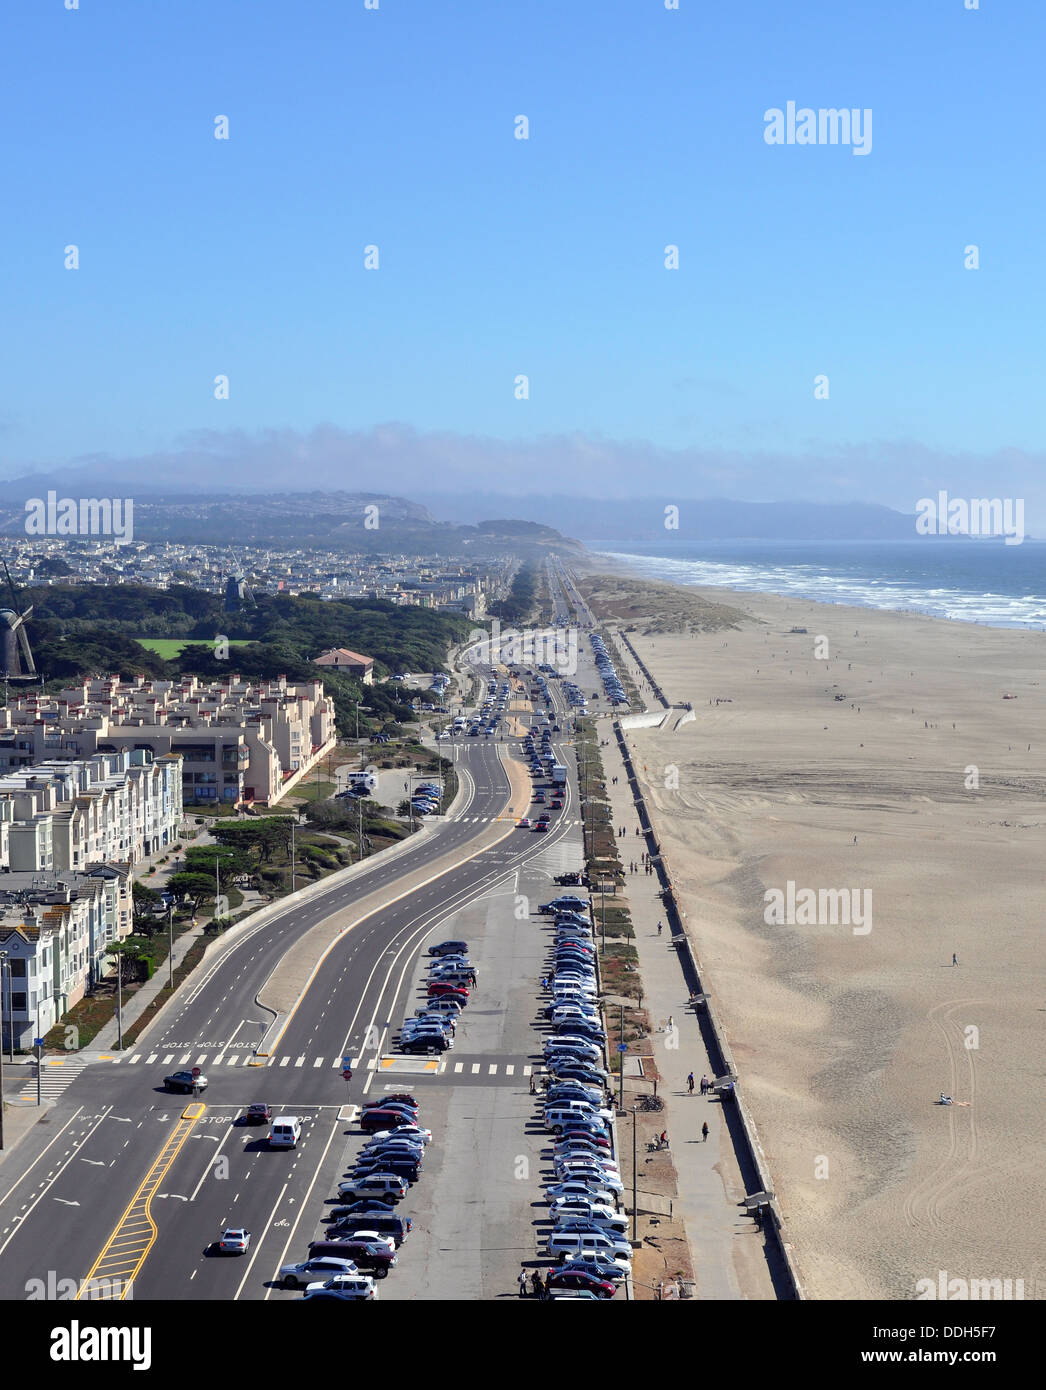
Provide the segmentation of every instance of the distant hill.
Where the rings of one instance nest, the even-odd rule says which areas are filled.
[[[366,553],[412,553],[459,557],[467,562],[470,552],[488,555],[501,552],[536,557],[551,550],[566,554],[581,552],[585,548],[553,527],[530,520],[484,520],[478,525],[437,520],[423,504],[382,493],[302,492],[250,495],[241,493],[192,495],[148,493],[139,485],[127,489],[134,502],[133,522],[135,540],[224,544],[234,537],[237,543],[269,547],[317,546]],[[49,476],[38,475],[0,485],[0,534],[24,534],[26,499],[56,491],[59,497],[82,495],[84,479],[77,485],[65,474]]]
[[[494,494],[457,497],[440,494],[423,494],[423,500],[432,508],[463,523],[495,510],[560,528],[584,541],[628,543],[665,539],[665,505],[671,501],[679,507],[679,528],[667,534],[685,540],[789,539],[800,540],[912,539],[915,535],[915,518],[881,505],[857,502],[849,503],[777,502],[754,503],[720,499],[681,499],[650,496],[624,500],[548,495],[533,495],[517,498]]]

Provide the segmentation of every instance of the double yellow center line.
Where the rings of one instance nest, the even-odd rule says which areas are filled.
[[[77,1298],[105,1301],[122,1300],[126,1298],[157,1237],[157,1229],[151,1214],[151,1204],[160,1184],[206,1107],[201,1103],[194,1103],[186,1108],[120,1219],[81,1286]]]

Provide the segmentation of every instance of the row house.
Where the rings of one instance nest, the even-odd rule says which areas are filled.
[[[5,1047],[28,1049],[36,1036],[44,1036],[113,966],[107,949],[130,934],[132,922],[132,884],[127,866],[101,865],[85,872],[9,872],[0,879],[0,1036]]]

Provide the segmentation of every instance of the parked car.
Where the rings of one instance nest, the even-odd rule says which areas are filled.
[[[615,1294],[614,1284],[608,1280],[600,1278],[584,1269],[567,1266],[555,1270],[547,1277],[546,1288],[554,1293],[558,1291],[574,1291],[588,1293],[601,1300],[612,1299]]]
[[[395,1201],[400,1200],[407,1195],[409,1184],[405,1178],[389,1172],[374,1172],[339,1183],[338,1188],[339,1197],[359,1198],[367,1196],[375,1196]]]
[[[360,1234],[355,1238],[346,1242],[346,1259],[378,1279],[385,1278],[398,1261],[393,1242],[384,1240],[371,1240]]]
[[[281,1268],[278,1278],[284,1288],[296,1288],[320,1278],[326,1278],[338,1273],[349,1275],[359,1273],[357,1266],[351,1258],[317,1257],[296,1263],[285,1265]]]
[[[307,1299],[373,1300],[378,1296],[374,1280],[370,1276],[356,1275],[336,1275],[331,1278],[308,1285],[303,1298]]]

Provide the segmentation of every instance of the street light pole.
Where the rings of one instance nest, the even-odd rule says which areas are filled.
[[[122,1029],[122,952],[117,952],[116,958],[117,962],[117,1026],[118,1030],[117,1051],[123,1050]]]
[[[173,990],[173,901],[169,906],[169,977],[168,988]]]
[[[292,894],[295,890],[296,879],[295,874],[295,832],[296,820],[292,818],[291,825],[291,888]]]
[[[634,1245],[638,1242],[637,1227],[637,1123],[638,1106],[632,1106],[633,1126],[633,1217],[632,1240]]]

